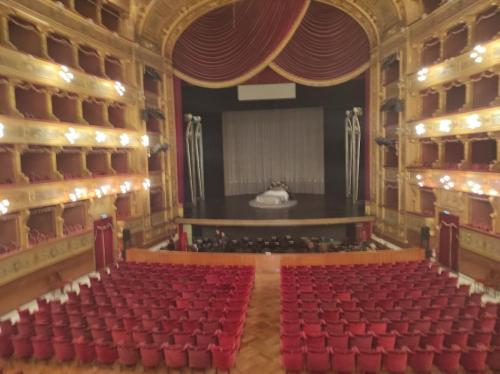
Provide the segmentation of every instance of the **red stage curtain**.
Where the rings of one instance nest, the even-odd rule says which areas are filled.
[[[325,85],[330,85],[353,78],[368,67],[370,46],[369,41],[364,30],[354,19],[344,12],[332,6],[318,2],[312,2],[299,27],[286,47],[270,66],[286,77],[299,83]]]
[[[99,270],[113,263],[114,261],[113,236],[113,222],[111,218],[105,218],[94,222],[95,248],[95,258],[96,270]]]
[[[176,71],[176,75],[191,83],[208,87],[214,87],[239,83],[250,78],[268,65],[281,50],[295,30],[302,18],[309,4],[309,0],[241,0],[232,5],[213,10],[196,21],[181,35],[174,48],[173,55],[173,63]]]

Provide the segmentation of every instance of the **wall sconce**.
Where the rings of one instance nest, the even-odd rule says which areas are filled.
[[[467,127],[470,129],[475,129],[481,127],[482,123],[478,114],[474,114],[467,117],[466,118]]]
[[[104,133],[100,131],[96,131],[95,138],[98,143],[102,143],[106,141],[107,139],[107,135]]]
[[[5,199],[1,201],[0,202],[0,215],[3,215],[8,213],[8,209],[10,205],[10,204],[9,200]]]
[[[130,191],[132,186],[130,182],[128,181],[126,181],[120,185],[120,189],[123,194],[124,194]]]
[[[70,144],[74,144],[80,137],[80,136],[74,128],[70,127],[66,133],[64,134],[67,139],[70,143]]]
[[[74,76],[70,71],[68,67],[64,65],[61,65],[59,73],[59,76],[67,83],[71,83],[71,82],[74,78]]]
[[[3,138],[5,134],[5,127],[3,123],[0,123],[0,138]]]
[[[123,146],[127,146],[130,142],[130,137],[126,134],[121,134],[120,137],[120,144]]]
[[[141,136],[141,142],[144,147],[148,147],[150,144],[150,140],[148,135],[145,135]]]
[[[448,175],[446,175],[440,178],[440,183],[443,185],[444,189],[448,190],[452,189],[455,185],[454,183]]]
[[[451,130],[451,120],[445,119],[444,119],[439,122],[439,131],[444,132],[450,132]]]
[[[86,189],[82,188],[75,188],[73,192],[69,194],[69,197],[72,202],[74,202],[82,198],[86,195]]]
[[[425,81],[427,78],[428,70],[429,72],[428,68],[421,68],[417,73],[417,80],[420,82]]]
[[[122,83],[118,81],[115,81],[114,86],[115,89],[117,93],[121,96],[123,96],[125,94],[126,90]]]
[[[471,192],[475,194],[481,195],[485,194],[484,193],[480,184],[476,182],[472,181],[468,181],[467,184]]]
[[[479,63],[483,62],[483,57],[482,55],[486,52],[486,48],[484,46],[480,45],[476,45],[473,49],[469,56],[475,63]]]
[[[144,190],[148,191],[151,186],[151,182],[149,178],[145,178],[147,179],[144,179],[143,183],[142,183]]]
[[[415,132],[417,135],[421,135],[425,134],[426,130],[426,128],[425,124],[421,123],[420,123],[415,126]]]

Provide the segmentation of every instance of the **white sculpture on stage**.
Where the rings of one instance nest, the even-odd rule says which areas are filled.
[[[249,202],[250,206],[260,208],[288,208],[293,206],[297,204],[297,201],[291,198],[288,186],[282,182],[273,181],[268,189],[261,194],[257,195],[255,199]]]

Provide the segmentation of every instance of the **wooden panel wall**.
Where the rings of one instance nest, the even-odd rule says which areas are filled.
[[[271,254],[225,253],[204,253],[168,251],[164,251],[152,252],[147,250],[137,249],[131,249],[127,251],[127,261],[181,264],[214,265],[240,265],[255,266],[257,272],[279,272],[280,266],[317,265],[340,264],[355,264],[384,263],[423,260],[425,258],[423,249],[417,248],[400,250],[399,251],[387,250],[364,252],[357,252],[301,254]]]

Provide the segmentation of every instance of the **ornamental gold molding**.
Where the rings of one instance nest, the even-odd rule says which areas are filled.
[[[426,169],[412,168],[407,170],[408,180],[409,184],[417,186],[419,182],[423,186],[440,190],[447,195],[456,195],[456,192],[472,192],[471,187],[468,183],[469,181],[479,183],[486,196],[490,195],[494,191],[498,194],[500,194],[500,173],[482,172],[476,172],[452,170]],[[448,179],[453,183],[453,187],[448,190],[445,189],[441,179],[446,176],[450,178]]]
[[[500,237],[485,234],[472,230],[462,227],[460,227],[459,236],[460,247],[464,249],[482,256],[497,262],[500,262],[500,253],[499,249]]]
[[[482,44],[486,49],[482,57],[483,59],[481,63],[476,63],[469,55],[474,46],[470,46],[469,49],[460,55],[431,66],[427,66],[427,78],[423,81],[417,80],[417,72],[407,75],[409,89],[415,94],[424,89],[432,87],[456,80],[460,81],[469,80],[469,76],[493,69],[498,71],[500,67],[500,37],[488,43]]]
[[[25,54],[4,46],[0,46],[0,69],[3,75],[16,78],[23,81],[27,80],[31,82],[61,89],[66,91],[70,91],[129,104],[135,104],[139,98],[139,94],[137,90],[130,86],[123,84],[126,90],[123,96],[119,95],[114,86],[114,81],[94,76],[69,67],[68,69],[74,76],[73,82],[68,83],[59,75],[61,71],[61,65],[41,59]]]
[[[128,175],[126,176],[114,176],[99,178],[76,180],[70,180],[55,182],[32,184],[6,186],[1,189],[0,194],[0,200],[8,199],[10,203],[9,211],[17,211],[31,208],[47,206],[66,203],[70,201],[69,194],[73,193],[76,188],[83,190],[83,194],[79,200],[83,200],[91,198],[95,198],[95,190],[105,186],[109,186],[109,191],[106,195],[111,195],[121,193],[121,185],[126,182],[130,182],[130,191],[138,191],[144,188],[142,185],[146,175]]]
[[[433,217],[427,217],[411,212],[406,212],[406,228],[411,231],[418,233],[420,233],[422,227],[427,225],[430,229],[430,235],[433,236],[435,235],[435,231],[434,226],[435,226]]]
[[[4,125],[3,136],[0,140],[0,144],[32,144],[52,146],[78,147],[123,148],[144,148],[141,142],[141,134],[137,132],[123,129],[116,129],[98,126],[89,126],[57,122],[32,120],[9,116],[0,115],[0,122]],[[68,139],[67,135],[71,128],[74,129],[78,137],[72,144]],[[106,141],[99,143],[96,139],[96,135],[99,133],[106,135]],[[129,140],[128,145],[123,145],[121,139],[121,135],[127,135]],[[156,144],[157,138],[150,138],[150,144]]]
[[[1,259],[0,268],[0,285],[6,284],[31,273],[82,253],[93,250],[93,241],[94,237],[92,232],[85,232],[85,233],[35,247],[36,248],[23,250],[5,256]]]
[[[100,50],[113,55],[121,59],[129,59],[133,56],[160,71],[164,69],[164,59],[158,54],[159,50],[151,50],[151,48],[146,48],[131,40],[123,37],[106,29],[88,20],[76,13],[58,5],[55,1],[47,0],[3,0],[3,5],[7,8],[22,16],[27,16],[38,23],[43,25],[47,30],[51,30],[63,33],[75,42],[88,44]],[[129,23],[134,20],[126,20]]]
[[[414,139],[434,137],[440,137],[458,135],[472,134],[480,132],[495,132],[500,131],[500,106],[496,106],[489,108],[481,109],[464,112],[419,120],[414,120],[407,123],[406,131],[410,139]],[[449,124],[450,131],[440,131],[440,123],[443,121],[451,121]],[[481,126],[471,128],[470,121],[473,118],[477,118]],[[418,134],[416,132],[416,126],[423,123],[425,132]]]
[[[461,21],[466,16],[469,14],[474,14],[491,5],[491,1],[485,0],[456,0],[452,1],[448,1],[439,7],[426,17],[422,17],[421,19],[409,26],[409,31],[410,39],[414,42],[422,41],[439,32],[446,30]]]
[[[398,168],[396,167],[386,167],[384,168],[385,174],[385,181],[395,183],[399,182],[398,181]]]

